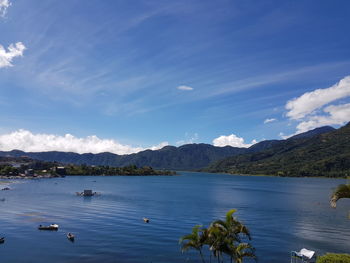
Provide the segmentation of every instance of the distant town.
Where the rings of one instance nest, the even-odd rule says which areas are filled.
[[[121,167],[102,166],[88,165],[64,164],[56,162],[50,162],[35,160],[24,156],[22,157],[0,157],[0,178],[14,179],[23,178],[45,178],[60,177],[78,175],[110,176],[117,175],[127,175],[125,176],[140,175],[144,176],[149,175],[175,175],[175,172],[166,170],[155,170],[149,166],[139,167],[132,165]]]

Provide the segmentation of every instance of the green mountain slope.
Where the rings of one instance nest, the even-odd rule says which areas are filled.
[[[222,147],[217,147],[207,144],[189,144],[176,147],[170,145],[158,150],[148,150],[139,152],[134,154],[124,155],[119,155],[107,152],[95,154],[89,153],[81,154],[70,152],[60,152],[56,151],[46,152],[25,152],[17,150],[9,151],[0,151],[0,156],[20,157],[25,156],[38,160],[53,162],[57,162],[69,164],[76,164],[99,165],[121,167],[135,165],[139,167],[150,166],[159,169],[184,170],[196,170],[201,169],[216,161],[241,154],[260,152],[285,143],[285,140],[268,140],[257,143],[248,148],[240,148],[228,146]],[[334,130],[334,128],[325,126],[299,135],[298,136],[305,139]]]
[[[150,166],[159,169],[184,170],[194,170],[206,167],[212,162],[231,156],[244,153],[248,150],[245,148],[239,148],[227,146],[225,147],[217,147],[207,144],[188,144],[179,147],[167,146],[159,150],[148,150],[133,154],[125,155],[119,155],[111,153],[105,153],[93,154],[91,153],[81,154],[69,152],[59,152],[55,151],[47,152],[25,152],[17,150],[2,152],[0,152],[0,156],[8,156],[17,157],[26,156],[34,159],[46,161],[65,163],[95,165],[102,165],[120,167],[135,165],[139,167]]]
[[[208,167],[205,171],[216,172],[224,172],[236,174],[253,174],[257,175],[261,174],[268,175],[291,176],[328,176],[332,177],[345,176],[350,176],[350,123],[345,126],[336,130],[310,137],[300,136],[293,137],[289,139],[276,144],[269,148],[255,153],[244,154],[226,158],[215,163]]]

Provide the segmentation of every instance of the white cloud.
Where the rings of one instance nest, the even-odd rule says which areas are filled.
[[[8,67],[13,66],[11,62],[12,62],[13,58],[20,56],[23,56],[23,52],[26,48],[23,44],[22,42],[18,42],[14,45],[15,44],[11,44],[8,48],[8,52],[1,44],[0,47],[0,68],[4,67]]]
[[[198,142],[199,137],[198,133],[194,133],[193,135],[188,134],[190,133],[185,133],[185,139],[177,141],[176,144],[178,146],[186,144],[192,144],[196,142],[197,140]]]
[[[158,150],[164,147],[169,145],[169,143],[167,142],[162,142],[157,145],[153,146],[152,146],[148,148],[142,150],[150,149],[148,150]]]
[[[92,153],[109,152],[117,154],[129,154],[134,153],[148,149],[157,150],[169,144],[167,142],[163,142],[158,145],[146,148],[140,147],[136,147],[129,145],[124,145],[112,139],[101,139],[94,135],[81,138],[76,137],[70,134],[66,134],[63,136],[48,134],[34,134],[27,130],[20,129],[11,133],[0,135],[0,150],[5,151],[16,149],[30,152],[53,151],[58,151],[82,153]]]
[[[254,140],[249,144],[247,144],[245,143],[243,138],[239,137],[234,134],[232,134],[227,136],[223,135],[218,137],[213,140],[213,145],[216,146],[223,147],[225,146],[240,147],[246,148],[251,146],[257,142],[258,141]]]
[[[264,120],[264,124],[270,123],[278,120],[274,118],[268,118]]]
[[[328,88],[314,90],[314,91],[305,93],[299,97],[287,102],[286,109],[289,110],[286,115],[292,120],[296,120],[300,123],[296,126],[297,132],[289,136],[282,136],[283,138],[292,136],[293,135],[308,131],[315,128],[327,125],[343,125],[349,121],[350,121],[350,103],[346,104],[345,103],[334,105],[336,104],[330,105],[331,102],[335,102],[337,100],[346,98],[350,96],[350,76],[346,76],[334,85]]]
[[[7,10],[11,4],[9,0],[0,0],[0,17],[5,17],[5,16],[7,12]]]
[[[287,102],[286,109],[288,110],[287,115],[290,119],[299,120],[312,113],[316,110],[320,108],[329,103],[342,98],[350,96],[350,75],[341,80],[336,84],[328,88],[322,89],[317,89],[311,92],[304,93],[302,96],[293,99]]]
[[[279,138],[280,137],[283,139],[287,139],[295,134],[290,135],[286,135],[282,132],[280,132],[279,134]]]
[[[189,86],[183,85],[177,87],[178,90],[189,91],[193,90],[193,88]]]
[[[328,115],[322,115],[310,116],[307,120],[303,121],[297,125],[297,133],[305,132],[306,131],[319,127],[327,125],[343,125],[350,121],[350,103],[346,104],[336,105],[331,105],[325,108],[324,108],[323,112],[327,114]]]

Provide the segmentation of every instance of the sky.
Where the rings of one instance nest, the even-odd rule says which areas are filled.
[[[257,142],[268,139],[280,139],[321,126],[330,125],[337,128],[350,121],[350,2],[346,0],[331,1],[325,0],[314,1],[186,0],[171,1],[71,0],[0,0],[0,150],[48,151],[53,150],[94,153],[107,151],[119,154],[127,154],[147,149],[158,149],[167,145],[179,146],[188,143],[207,143],[220,146],[248,147]]]

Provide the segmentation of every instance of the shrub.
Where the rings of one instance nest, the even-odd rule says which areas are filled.
[[[320,257],[317,259],[317,263],[350,263],[350,254],[335,254],[329,253],[325,255]]]

